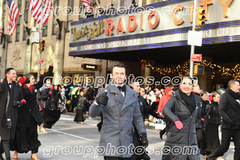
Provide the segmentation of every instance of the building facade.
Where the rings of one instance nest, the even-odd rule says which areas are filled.
[[[44,27],[42,36],[45,41],[45,49],[41,54],[41,58],[43,61],[40,68],[46,71],[49,64],[54,63],[54,76],[56,80],[55,83],[60,83],[59,79],[66,77],[83,76],[85,77],[90,76],[106,76],[109,71],[110,73],[111,66],[120,62],[116,61],[69,56],[70,22],[84,19],[85,11],[81,1],[79,0],[52,0],[53,6],[50,17]],[[7,24],[8,20],[7,17],[6,0],[0,1],[0,25],[3,29],[2,36],[0,42],[1,78],[5,77],[4,72],[6,68],[11,67],[15,68],[19,76],[26,73],[33,73],[35,77],[37,76],[39,59],[39,44],[37,38],[38,38],[39,26],[32,16],[29,10],[29,0],[14,0],[20,12],[17,21],[17,27],[13,34],[10,37],[7,32]],[[98,1],[101,6],[107,7],[111,3],[117,6],[124,4],[123,1],[110,0]],[[84,64],[87,64],[95,66],[100,66],[101,69],[83,68]],[[56,19],[59,19],[62,23],[62,28],[61,32],[57,22]],[[93,6],[96,7],[98,3],[94,2]],[[61,33],[61,37],[59,37],[59,33]],[[29,32],[26,30],[29,29]]]
[[[149,1],[138,1],[137,3],[142,4],[146,2],[143,6],[128,8],[127,5],[122,10],[118,10],[115,14],[106,14],[98,17],[98,19],[92,18],[85,20],[74,21],[70,24],[71,28],[70,37],[70,48],[69,55],[76,57],[83,57],[109,59],[121,61],[131,61],[131,63],[126,62],[129,73],[131,73],[131,69],[136,68],[134,75],[141,75],[146,78],[150,76],[158,77],[158,81],[155,85],[161,83],[162,77],[167,76],[172,76],[166,81],[172,83],[172,79],[176,76],[181,76],[189,74],[190,45],[188,43],[189,35],[188,31],[192,30],[193,15],[193,0],[172,0],[170,1],[162,1],[155,3],[149,3]],[[196,74],[200,87],[204,90],[213,90],[217,89],[218,84],[223,83],[226,89],[228,80],[235,78],[240,79],[239,49],[240,43],[239,17],[240,11],[238,8],[240,1],[234,0],[223,1],[224,0],[201,0],[197,2],[198,10],[205,9],[204,20],[206,24],[201,27],[197,28],[198,33],[202,34],[202,47],[195,47],[195,53],[202,54],[203,59],[199,63],[205,67],[205,69],[200,66],[203,74]],[[198,22],[200,22],[200,15],[197,15]],[[193,39],[198,39],[194,36],[189,37]]]
[[[106,77],[113,65],[120,62],[126,65],[128,75],[132,73],[136,76],[148,77],[152,75],[160,80],[164,75],[159,75],[157,71],[152,68],[157,67],[167,67],[176,66],[190,59],[190,47],[187,43],[188,30],[191,30],[193,0],[178,0],[174,1],[160,0],[136,0],[137,5],[144,8],[151,7],[160,12],[157,22],[155,15],[147,19],[149,15],[145,16],[145,23],[140,15],[135,16],[137,25],[134,31],[134,13],[111,16],[102,15],[95,18],[91,18],[85,19],[85,11],[80,0],[52,0],[53,6],[50,17],[43,30],[43,39],[46,41],[45,50],[41,55],[43,62],[40,67],[46,71],[48,65],[54,62],[54,83],[60,83],[70,77],[74,79],[75,76],[92,77],[102,76]],[[198,75],[199,83],[202,89],[210,89],[213,85],[217,86],[220,83],[225,83],[236,75],[226,76],[224,68],[235,66],[240,60],[238,55],[239,45],[239,20],[238,16],[240,11],[237,7],[240,1],[234,0],[228,0],[228,4],[221,0],[200,0],[198,6],[206,9],[206,25],[199,29],[203,34],[203,47],[196,47],[195,53],[203,54],[203,58],[214,64],[222,66],[220,74],[213,75],[215,69],[217,74],[218,68],[210,69],[206,67],[204,75]],[[4,70],[9,67],[14,67],[19,75],[30,72],[37,76],[39,57],[39,44],[35,42],[38,36],[39,26],[31,15],[28,9],[29,0],[15,0],[20,12],[17,22],[17,27],[14,33],[10,36],[7,35],[7,21],[6,0],[0,1],[0,25],[4,30],[0,42],[1,78],[4,77]],[[133,1],[125,0],[93,0],[95,10],[97,7],[104,8],[106,12],[112,5],[117,9],[122,6],[124,10],[128,9]],[[86,26],[102,24],[100,20],[104,21],[102,29],[103,33],[100,32],[93,37],[78,30]],[[114,34],[106,36],[106,20],[111,20],[115,26],[113,29]],[[118,28],[118,33],[116,33],[121,16],[124,28]],[[104,41],[109,41],[109,47],[101,48]],[[74,40],[72,28],[76,26],[75,40]],[[147,60],[151,65],[143,64],[141,59]],[[62,30],[56,21],[58,19],[62,25]],[[95,45],[101,47],[97,49],[91,48]],[[130,15],[132,19],[129,26],[129,19]],[[141,29],[141,25],[147,27]],[[87,64],[91,67],[86,68]],[[30,32],[25,28],[29,28]],[[78,50],[84,48],[84,50]]]

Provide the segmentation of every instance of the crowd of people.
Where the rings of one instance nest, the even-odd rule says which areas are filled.
[[[239,92],[240,88],[238,80],[233,80],[229,81],[227,90],[220,86],[217,91],[209,92],[201,90],[199,85],[195,84],[192,78],[188,76],[183,77],[182,81],[179,86],[168,86],[162,89],[158,85],[154,88],[149,87],[143,88],[137,81],[130,84],[125,84],[126,76],[126,70],[124,65],[120,64],[113,67],[110,81],[107,85],[96,88],[90,85],[52,85],[50,80],[45,78],[52,75],[53,68],[53,64],[51,64],[48,71],[40,81],[36,82],[32,74],[27,74],[17,80],[16,71],[12,68],[6,69],[5,73],[6,77],[0,84],[0,134],[1,138],[0,153],[0,160],[3,159],[2,154],[5,153],[6,159],[10,159],[10,150],[14,151],[13,159],[18,159],[18,154],[31,151],[31,159],[38,160],[36,154],[41,143],[38,139],[38,133],[47,133],[46,128],[51,129],[54,124],[58,121],[62,113],[69,112],[76,112],[73,121],[82,125],[85,120],[84,114],[88,114],[92,117],[101,116],[101,122],[97,125],[101,136],[99,145],[105,147],[110,143],[117,148],[126,147],[131,149],[140,145],[143,149],[133,153],[129,152],[109,154],[107,150],[101,154],[105,160],[149,160],[150,158],[145,149],[148,145],[147,134],[145,126],[151,123],[155,123],[158,119],[162,119],[166,124],[165,129],[159,131],[159,137],[162,141],[166,133],[165,146],[172,148],[179,147],[184,150],[178,154],[163,152],[162,159],[166,160],[170,159],[199,160],[201,154],[209,160],[222,159],[221,157],[228,149],[231,141],[234,141],[235,149],[234,160],[240,160],[240,140],[238,140],[240,129],[240,96]],[[197,149],[192,154],[185,154],[184,149],[186,146]],[[221,126],[221,144],[219,138],[219,126]]]

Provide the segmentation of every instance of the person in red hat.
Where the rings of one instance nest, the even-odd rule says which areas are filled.
[[[173,96],[172,92],[173,92],[172,88],[168,87],[166,87],[165,92],[165,94],[161,97],[157,112],[158,113],[160,114],[160,112],[163,117],[165,116],[162,114],[162,112],[163,108],[169,99]],[[165,129],[159,132],[160,138],[161,139],[163,138],[161,137],[165,134],[166,130],[166,127]],[[167,126],[167,121],[166,124]]]

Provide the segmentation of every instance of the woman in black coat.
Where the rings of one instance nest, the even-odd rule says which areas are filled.
[[[61,95],[59,91],[59,86],[57,85],[53,85],[50,95],[50,98],[49,99],[51,102],[47,104],[50,104],[46,113],[47,113],[47,116],[45,116],[44,123],[44,125],[42,129],[43,133],[47,133],[45,129],[45,128],[49,128],[51,129],[54,124],[59,120],[60,116],[60,109],[58,108],[59,102],[60,99],[63,104],[63,101]]]
[[[26,104],[18,110],[18,118],[16,132],[15,136],[13,149],[15,150],[14,154],[13,159],[17,159],[18,157],[18,153],[26,153],[31,150],[31,159],[36,160],[38,160],[36,154],[38,151],[38,149],[41,144],[39,140],[38,141],[37,124],[44,122],[43,121],[43,119],[39,110],[39,106],[38,106],[36,98],[37,90],[41,87],[42,87],[44,79],[48,76],[51,76],[53,69],[53,65],[52,63],[49,67],[48,71],[40,81],[35,84],[35,80],[32,74],[26,74],[25,77],[25,82],[23,82],[22,87],[21,86],[23,93],[24,99],[26,100]]]
[[[83,115],[83,111],[85,107],[85,103],[89,103],[89,102],[86,98],[86,96],[85,98],[82,90],[80,92],[80,96],[78,100],[78,103],[76,109],[76,115],[74,119],[75,122],[83,124],[83,123],[85,120],[84,116]]]
[[[175,91],[175,96],[171,97],[164,107],[163,110],[163,115],[171,122],[169,126],[169,130],[167,136],[164,147],[163,152],[162,160],[200,160],[196,135],[195,121],[197,114],[195,96],[192,92],[193,84],[191,77],[184,77],[180,86],[181,90]]]
[[[207,127],[206,132],[206,138],[207,152],[208,150],[211,154],[216,148],[220,147],[220,144],[218,132],[218,128],[221,123],[221,117],[219,113],[219,105],[218,105],[220,98],[220,94],[218,92],[214,92],[212,95],[213,99],[211,104],[207,106],[207,114],[209,118]]]

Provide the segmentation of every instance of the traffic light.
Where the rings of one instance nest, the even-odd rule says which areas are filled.
[[[205,23],[205,18],[204,13],[205,15],[205,10],[200,7],[199,9],[198,7],[198,14],[197,18],[198,22],[197,20],[197,26],[198,28],[202,27]]]
[[[41,39],[40,44],[40,52],[43,52],[44,50],[45,44],[45,40],[43,39]]]
[[[204,75],[205,67],[205,66],[198,63],[197,63],[195,64],[194,65],[194,75]]]

